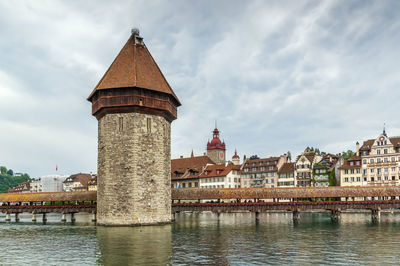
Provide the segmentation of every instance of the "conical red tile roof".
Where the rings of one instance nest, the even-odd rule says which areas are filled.
[[[87,99],[90,101],[95,92],[99,90],[116,88],[137,87],[168,94],[172,96],[177,102],[177,106],[181,105],[179,100],[173,91],[150,53],[140,37],[137,42],[138,37],[132,34],[111,65]]]

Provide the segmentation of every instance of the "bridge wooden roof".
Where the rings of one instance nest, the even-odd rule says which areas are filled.
[[[230,189],[214,189],[210,188],[204,189],[172,189],[172,199],[175,200],[221,199],[262,199],[285,198],[304,198],[347,197],[387,197],[400,195],[400,186],[372,186],[358,187],[352,186],[354,187],[305,187],[269,188],[252,188]]]
[[[95,201],[97,198],[97,191],[80,191],[78,192],[50,192],[28,193],[0,193],[0,202],[35,202],[56,201]]]

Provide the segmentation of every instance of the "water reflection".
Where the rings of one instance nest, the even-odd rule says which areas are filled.
[[[170,263],[172,254],[171,225],[165,225],[163,226],[126,227],[108,227],[98,226],[96,235],[100,252],[101,253],[97,262],[103,265],[166,265]]]

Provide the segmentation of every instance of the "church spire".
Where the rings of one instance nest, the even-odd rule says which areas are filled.
[[[386,130],[385,129],[386,125],[384,122],[383,131],[383,135],[386,136],[388,136],[386,134]]]

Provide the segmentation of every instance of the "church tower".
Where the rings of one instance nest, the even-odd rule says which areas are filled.
[[[232,163],[235,165],[240,165],[240,158],[237,153],[237,151],[235,148],[235,153],[232,157]]]
[[[225,164],[226,160],[225,155],[226,148],[225,150],[225,143],[220,141],[219,135],[219,131],[216,126],[213,132],[213,139],[207,143],[207,156],[213,161],[217,164]]]
[[[170,141],[171,122],[177,118],[177,107],[181,105],[177,97],[171,88],[139,35],[139,31],[134,28],[130,37],[111,65],[88,98],[92,105],[92,115],[98,119],[98,181],[97,204],[97,220],[99,225],[138,225],[167,223],[171,221]]]

